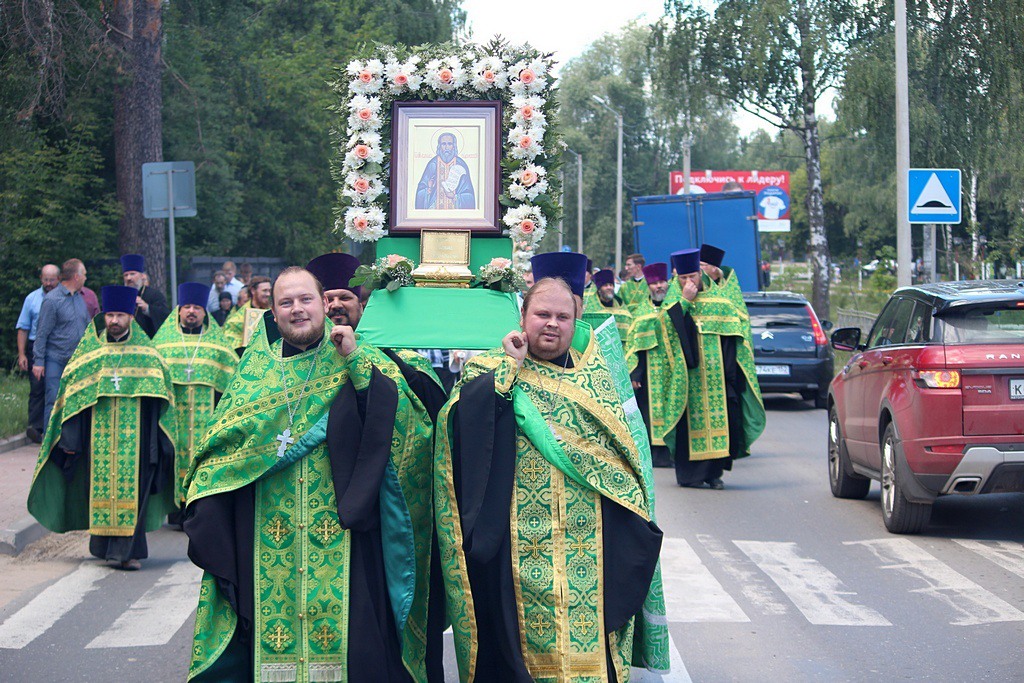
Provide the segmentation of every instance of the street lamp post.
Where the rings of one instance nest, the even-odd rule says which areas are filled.
[[[583,178],[582,155],[569,148],[565,150],[576,158],[577,172],[577,249],[578,253],[585,253],[583,243],[583,205],[582,201],[583,197]]]
[[[612,107],[601,97],[594,95],[593,99],[616,116],[618,128],[617,155],[616,229],[615,242],[615,270],[617,274],[622,268],[622,206],[623,166],[623,118],[621,113]]]

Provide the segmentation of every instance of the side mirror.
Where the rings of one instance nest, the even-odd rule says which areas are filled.
[[[835,350],[853,352],[859,350],[861,331],[858,327],[849,327],[845,328],[840,328],[831,333],[831,345]]]
[[[823,320],[819,322],[821,326],[824,331],[830,331],[835,325],[829,320]]]

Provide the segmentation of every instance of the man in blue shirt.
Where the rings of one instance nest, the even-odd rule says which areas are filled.
[[[18,363],[20,371],[29,372],[37,330],[38,317],[44,295],[54,289],[59,282],[60,270],[56,265],[48,264],[42,267],[40,277],[42,286],[26,296],[16,325],[17,335]],[[29,373],[30,389],[28,408],[28,428],[25,434],[36,443],[41,442],[44,425],[43,419],[45,390],[43,381],[35,378],[33,374]]]
[[[81,291],[86,281],[87,271],[80,259],[70,259],[61,266],[60,284],[44,296],[37,321],[37,331],[33,351],[32,376],[38,381],[45,379],[45,398],[43,420],[44,431],[57,396],[62,373],[84,333],[90,319]]]

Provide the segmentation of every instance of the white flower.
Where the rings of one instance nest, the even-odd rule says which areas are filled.
[[[354,171],[347,173],[342,191],[343,196],[350,198],[355,205],[363,205],[371,203],[385,191],[379,175],[370,175]]]
[[[344,167],[347,171],[361,168],[368,162],[383,163],[384,158],[380,145],[380,135],[372,132],[362,132],[351,139],[349,148],[344,161]]]
[[[510,88],[514,94],[519,95],[542,92],[547,87],[547,66],[542,60],[536,59],[529,62],[522,60],[509,68],[510,80]]]
[[[531,247],[539,243],[545,234],[546,220],[539,207],[525,205],[508,209],[502,221],[510,228],[510,236],[514,243],[526,243]]]
[[[510,153],[513,158],[524,159],[531,161],[539,154],[543,152],[543,148],[540,144],[540,138],[529,128],[517,127],[510,129],[507,139],[510,146]]]
[[[482,93],[494,88],[500,90],[506,88],[508,83],[508,74],[504,68],[504,64],[500,58],[495,56],[488,56],[478,60],[474,63],[471,71],[472,75],[471,84],[474,89]]]
[[[543,137],[543,131],[546,127],[546,118],[543,112],[544,99],[535,95],[527,96],[519,95],[512,98],[511,102],[513,110],[512,120],[517,126],[526,127],[532,127],[540,129],[539,137]]]
[[[371,59],[364,64],[354,61],[348,64],[346,71],[353,77],[349,84],[350,91],[357,94],[366,94],[378,92],[383,84],[383,63],[377,59]]]
[[[452,56],[441,59],[431,60],[426,67],[426,81],[429,86],[441,92],[451,92],[462,86],[465,82],[466,76],[465,71],[458,57]]]
[[[529,164],[511,174],[512,182],[509,187],[509,196],[519,201],[531,201],[548,190],[549,185],[545,177],[546,169],[533,164]]]
[[[381,100],[377,97],[368,98],[363,95],[356,95],[349,101],[350,114],[348,120],[348,129],[350,133],[358,131],[376,131],[381,127],[382,123],[380,116]]]
[[[411,92],[418,91],[423,81],[423,76],[417,72],[418,64],[421,59],[417,56],[412,56],[405,62],[400,63],[395,59],[389,60],[385,66],[385,79],[391,93],[399,94],[407,90]]]
[[[378,207],[373,206],[369,207],[351,207],[345,211],[345,225],[344,234],[355,242],[375,242],[386,234],[384,227],[384,212]]]

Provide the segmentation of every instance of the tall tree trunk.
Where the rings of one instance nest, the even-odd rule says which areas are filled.
[[[801,95],[802,115],[801,133],[804,145],[807,180],[807,204],[812,272],[812,304],[819,318],[828,318],[830,314],[830,257],[824,217],[819,131],[816,117],[815,66],[815,48],[811,34],[810,19],[805,0],[798,1],[797,22],[801,39],[800,60],[802,83]]]
[[[151,286],[165,291],[166,273],[166,256],[163,220],[143,218],[142,163],[162,161],[162,102],[161,81],[163,70],[161,51],[162,33],[162,0],[114,0],[110,13],[111,37],[121,52],[120,78],[114,89],[114,131],[117,198],[123,209],[119,224],[119,245],[122,253],[138,253],[144,255]]]

